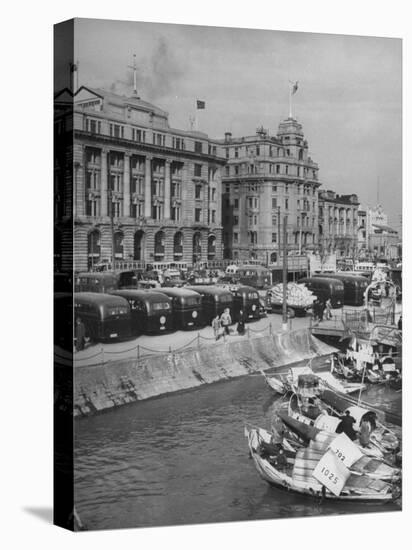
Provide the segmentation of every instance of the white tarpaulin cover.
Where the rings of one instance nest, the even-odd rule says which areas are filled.
[[[328,450],[321,459],[314,470],[312,475],[316,479],[336,496],[339,496],[346,482],[350,476],[350,471],[336,455],[332,450]]]
[[[360,459],[363,455],[362,451],[355,445],[345,433],[340,433],[331,443],[329,447],[330,449],[343,464],[349,469],[354,463]]]

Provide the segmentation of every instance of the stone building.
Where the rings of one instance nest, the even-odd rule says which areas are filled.
[[[340,195],[330,190],[319,192],[319,246],[321,253],[326,253],[335,252],[338,258],[348,257],[353,259],[357,256],[358,240],[358,210],[359,204],[357,194],[345,195]]]
[[[65,252],[70,250],[67,221],[73,218],[73,258],[75,270],[85,270],[102,261],[125,260],[148,263],[177,261],[191,263],[222,259],[221,190],[221,168],[225,163],[223,146],[200,132],[179,130],[170,127],[166,112],[138,97],[136,93],[129,97],[117,95],[104,90],[81,87],[73,97],[67,89],[55,97],[56,152],[55,166],[56,212],[55,237],[57,248],[63,250],[60,266],[64,269]],[[73,144],[68,143],[66,148],[59,146],[59,139],[64,141],[66,135],[73,135]],[[66,204],[74,187],[73,210]]]
[[[357,243],[358,257],[361,259],[367,259],[369,254],[368,239],[367,214],[367,210],[359,206],[358,211],[358,232]]]
[[[283,219],[286,217],[288,255],[302,254],[317,247],[318,215],[318,166],[309,156],[308,143],[304,137],[301,124],[293,118],[289,118],[279,124],[277,135],[271,136],[263,127],[258,128],[255,135],[242,137],[233,137],[230,132],[225,134],[225,138],[221,143],[225,150],[226,165],[223,170],[222,181],[222,213],[224,254],[226,258],[244,260],[254,258],[268,264],[279,263],[283,240]]]
[[[381,205],[378,205],[374,208],[368,209],[367,216],[367,229],[369,254],[371,258],[376,259],[383,257],[387,259],[394,259],[400,257],[400,239],[397,231],[388,225],[388,217]]]

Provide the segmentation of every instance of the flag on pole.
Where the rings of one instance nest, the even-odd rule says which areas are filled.
[[[295,94],[298,89],[298,81],[297,81],[293,84],[292,91],[292,95]]]
[[[196,103],[196,108],[199,110],[205,109],[205,101],[199,100],[197,100]]]

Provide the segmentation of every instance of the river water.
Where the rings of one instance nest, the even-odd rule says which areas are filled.
[[[245,422],[264,427],[270,427],[276,400],[260,375],[250,376],[219,383],[187,392],[133,404],[93,417],[76,421],[75,457],[75,501],[78,514],[88,529],[102,529],[261,519],[399,510],[400,506],[394,503],[380,504],[319,502],[271,487],[259,477],[248,455],[244,429]],[[363,395],[369,402],[378,403],[385,402],[394,410],[400,410],[400,394],[386,389],[374,387]]]

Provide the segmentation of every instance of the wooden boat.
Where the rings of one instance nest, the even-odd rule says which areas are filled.
[[[263,370],[260,371],[266,382],[269,387],[276,393],[280,395],[285,395],[288,390],[288,384],[285,379],[285,375],[278,374],[270,377],[265,374]]]
[[[265,430],[260,428],[246,429],[249,449],[255,466],[260,476],[271,485],[293,491],[297,493],[327,500],[352,501],[387,502],[399,496],[399,490],[394,484],[378,479],[373,479],[361,473],[350,473],[339,494],[335,494],[313,477],[314,470],[324,456],[325,452],[310,448],[299,448],[294,452],[287,447],[283,447],[287,453],[286,458],[287,463],[285,468],[281,469],[276,467],[270,457],[260,452],[262,441],[270,444],[271,434]]]
[[[293,431],[303,442],[308,443],[312,442],[327,445],[331,440],[337,436],[337,429],[340,423],[340,418],[323,413],[318,416],[315,420],[312,420],[300,412],[289,410],[288,412],[281,410],[277,413],[288,429]],[[389,454],[395,451],[394,445],[399,446],[398,440],[394,441],[392,437],[388,446],[385,442],[384,429],[378,428],[371,433],[369,444],[362,446],[357,438],[353,442],[366,457],[382,460],[387,459]]]
[[[355,398],[346,394],[329,390],[325,390],[322,394],[322,400],[339,413],[343,413],[347,408],[354,405],[363,407],[376,413],[377,418],[380,422],[393,424],[397,426],[402,426],[402,419],[399,414],[377,407],[365,401],[361,400],[360,402]]]

